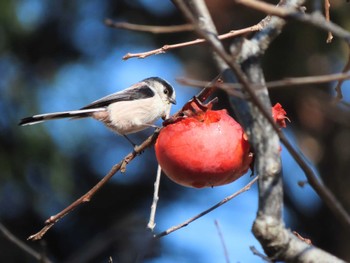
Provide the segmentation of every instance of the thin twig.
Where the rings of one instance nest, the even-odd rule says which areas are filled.
[[[225,257],[226,263],[230,263],[230,261],[228,251],[225,240],[224,239],[223,235],[218,222],[216,219],[214,222],[217,230],[218,232],[219,237],[224,251],[224,255]]]
[[[333,74],[323,75],[304,77],[286,78],[278,81],[274,81],[268,82],[266,84],[268,88],[274,88],[288,86],[294,86],[312,84],[317,84],[330,82],[334,81],[345,80],[350,79],[350,73],[337,73]]]
[[[161,175],[162,170],[159,164],[158,163],[156,178],[154,185],[154,190],[153,199],[151,207],[150,216],[149,221],[147,227],[148,228],[153,232],[156,225],[155,221],[155,217],[156,213],[157,205],[159,198],[159,189],[160,185]],[[169,119],[171,109],[170,107],[168,111],[166,114],[166,119]]]
[[[345,73],[339,73],[323,75],[303,77],[295,77],[285,78],[281,80],[267,82],[265,87],[271,89],[276,88],[280,88],[292,86],[298,86],[312,84],[317,84],[330,82],[335,81],[344,81],[350,78],[350,71]],[[241,93],[242,85],[239,83],[216,83],[215,87],[222,89],[229,93],[232,96],[242,98],[246,97]],[[180,78],[175,79],[181,84],[196,87],[201,87],[208,86],[208,88],[211,84],[210,82],[194,80],[180,77]],[[262,88],[262,85],[252,84],[250,85],[255,89]]]
[[[345,80],[339,80],[339,81],[336,86],[335,89],[337,95],[336,96],[336,101],[338,101],[342,100],[343,96],[341,87],[344,81]],[[348,57],[346,65],[345,65],[343,70],[342,71],[343,73],[348,72],[346,73],[350,74],[350,50],[348,50]]]
[[[312,241],[310,239],[306,238],[305,238],[298,233],[299,232],[293,231],[292,233],[298,238],[309,245],[312,245]]]
[[[38,261],[44,263],[51,263],[52,261],[50,260],[44,255],[43,254],[36,251],[23,242],[14,235],[1,223],[0,224],[0,231],[7,239],[18,247],[25,252],[34,258]]]
[[[204,81],[195,80],[182,77],[180,77],[176,79],[176,81],[183,85],[187,85],[188,86],[201,88],[204,87],[216,87],[226,91],[231,95],[240,98],[247,98],[245,97],[241,90],[242,86],[241,85],[237,83],[233,84],[229,83],[215,83]]]
[[[136,31],[153,33],[154,34],[175,33],[187,31],[193,31],[193,26],[190,24],[177,25],[165,26],[159,26],[143,25],[135,24],[124,22],[114,22],[113,20],[109,19],[105,19],[105,21],[104,21],[106,25],[112,28],[121,29],[131,30]]]
[[[137,53],[127,53],[124,57],[123,55],[123,60],[126,60],[132,58],[138,58],[142,59],[152,55],[157,55],[165,52],[172,49],[180,48],[199,44],[207,42],[203,39],[197,39],[191,41],[180,43],[175,44],[165,45],[163,47],[153,50],[145,52]],[[227,33],[223,34],[217,37],[222,40],[235,37],[236,36],[245,34],[261,30],[262,28],[260,24],[257,24],[252,26],[245,28],[237,30],[233,30]]]
[[[52,216],[45,221],[45,226],[38,232],[28,237],[28,240],[37,240],[41,239],[50,228],[61,219],[77,207],[83,203],[90,201],[94,194],[104,186],[114,175],[117,171],[125,172],[126,166],[128,164],[138,155],[148,147],[154,144],[157,138],[159,133],[159,129],[158,129],[150,136],[139,146],[135,147],[133,152],[129,153],[121,162],[113,166],[109,172],[91,189],[85,194],[71,204],[67,207],[55,215]]]
[[[309,24],[326,31],[332,32],[332,34],[336,36],[345,40],[350,45],[350,33],[331,21],[327,21],[324,16],[318,12],[315,12],[311,14],[307,14],[296,10],[293,8],[280,7],[269,4],[265,2],[254,0],[235,0],[237,3],[259,11],[263,12],[267,14],[276,16],[288,19],[292,19]]]
[[[154,190],[153,199],[151,207],[149,222],[148,221],[147,228],[148,228],[153,232],[156,225],[155,221],[155,217],[156,213],[157,205],[159,198],[159,190],[161,175],[161,170],[162,172],[160,165],[158,165],[156,177],[156,179],[154,183]]]
[[[256,177],[249,182],[249,183],[239,190],[233,194],[225,198],[213,206],[197,215],[193,217],[178,225],[172,227],[154,236],[157,238],[160,238],[189,225],[189,224],[207,214],[226,203],[242,193],[248,191],[251,187],[256,181],[257,181],[258,177],[257,175]]]
[[[329,23],[330,19],[330,4],[329,0],[324,0],[325,16],[326,19]],[[331,43],[333,38],[332,32],[328,31],[327,36],[326,43]]]
[[[251,250],[253,254],[259,257],[266,262],[273,263],[271,262],[275,262],[270,259],[270,258],[258,251],[254,246],[250,246],[250,250]]]

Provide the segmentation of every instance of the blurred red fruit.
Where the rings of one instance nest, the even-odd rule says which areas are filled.
[[[284,128],[286,127],[286,123],[285,120],[288,119],[286,120],[290,121],[288,117],[286,117],[286,111],[285,111],[280,103],[276,103],[272,108],[272,116],[277,124],[281,127]]]

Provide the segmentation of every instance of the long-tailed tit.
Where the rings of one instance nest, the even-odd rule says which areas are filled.
[[[20,121],[19,125],[30,125],[50,120],[65,118],[71,118],[75,119],[80,118],[91,117],[102,122],[109,128],[118,134],[123,135],[134,133],[153,126],[154,122],[160,118],[165,119],[169,111],[172,104],[176,104],[175,95],[175,91],[169,83],[158,77],[152,77],[143,80],[126,89],[107,96],[95,101],[88,105],[78,110],[42,114],[24,118]]]

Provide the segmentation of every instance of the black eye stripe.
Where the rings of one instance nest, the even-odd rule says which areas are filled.
[[[154,81],[156,81],[163,85],[164,87],[163,93],[166,94],[167,94],[168,97],[172,97],[174,93],[174,90],[172,86],[166,81],[161,78],[157,77],[152,77],[142,80],[147,82],[151,80]]]
[[[164,92],[166,95],[167,93],[169,97],[173,96],[174,91],[171,85],[166,82],[163,82],[165,83],[161,83],[165,86]]]

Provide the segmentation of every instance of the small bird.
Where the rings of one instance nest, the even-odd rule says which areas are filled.
[[[140,131],[150,127],[154,127],[154,122],[160,118],[165,119],[170,110],[171,104],[176,104],[176,100],[175,91],[169,83],[161,78],[157,77],[149,77],[123,90],[107,96],[95,101],[88,105],[78,110],[66,111],[35,115],[31,117],[27,117],[22,119],[19,124],[22,126],[36,124],[45,121],[66,118],[71,118],[76,119],[80,118],[91,117],[102,122],[113,131],[120,135],[124,136],[133,144],[126,135]]]

